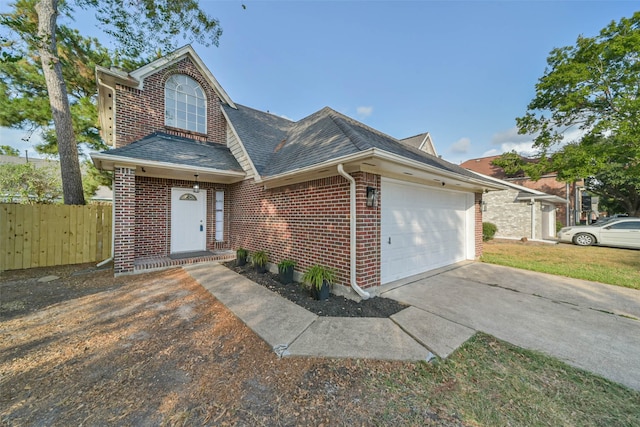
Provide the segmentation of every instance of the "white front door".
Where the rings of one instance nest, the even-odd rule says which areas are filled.
[[[178,188],[172,188],[171,193],[171,253],[201,251],[206,249],[206,191],[195,193],[190,189]]]
[[[446,190],[422,185],[383,178],[382,183],[381,228],[381,280],[382,284],[468,259],[474,256],[474,231],[473,194]]]

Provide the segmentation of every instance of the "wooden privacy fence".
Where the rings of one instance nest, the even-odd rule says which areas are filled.
[[[0,271],[101,261],[111,256],[112,234],[112,208],[110,204],[78,206],[64,205],[36,205],[0,204]]]

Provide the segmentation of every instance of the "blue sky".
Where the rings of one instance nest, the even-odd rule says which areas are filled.
[[[193,46],[234,102],[297,120],[328,106],[392,136],[402,138],[429,131],[439,155],[455,164],[471,158],[497,154],[514,149],[527,153],[532,137],[516,135],[515,118],[524,114],[535,93],[535,84],[543,74],[548,54],[553,48],[574,44],[578,35],[593,36],[612,21],[631,16],[639,7],[636,1],[296,1],[201,1],[204,9],[219,19],[224,32],[219,47]],[[2,144],[9,143],[23,150],[31,148],[27,143],[13,143],[24,133],[3,130],[0,134]],[[109,41],[84,18],[76,22],[81,31],[96,36],[106,45]]]

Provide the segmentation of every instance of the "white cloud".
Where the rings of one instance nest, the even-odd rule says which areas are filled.
[[[451,145],[450,150],[451,152],[456,153],[466,153],[468,152],[470,147],[471,141],[468,137],[463,137]]]
[[[530,135],[522,135],[518,134],[518,130],[515,126],[507,130],[494,134],[491,139],[491,144],[499,147],[490,149],[483,154],[483,158],[494,155],[499,155],[506,152],[515,151],[521,155],[529,157],[537,155],[537,151],[533,146],[533,142],[534,136]]]
[[[529,135],[522,135],[518,134],[518,128],[515,126],[507,130],[497,133],[492,136],[491,143],[494,145],[501,145],[507,143],[514,143],[533,142],[533,136]]]
[[[509,129],[495,134],[491,138],[491,144],[500,148],[493,148],[485,152],[483,157],[495,155],[499,155],[505,152],[514,151],[524,156],[530,157],[534,157],[538,155],[539,151],[534,147],[533,142],[535,135],[519,135],[517,127],[513,127]],[[565,131],[563,140],[559,146],[561,146],[567,143],[578,140],[584,135],[585,131],[578,128]]]
[[[373,107],[371,106],[361,106],[356,109],[358,116],[362,117],[360,118],[365,118],[371,115],[373,111]]]

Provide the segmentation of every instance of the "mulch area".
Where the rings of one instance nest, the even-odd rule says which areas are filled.
[[[332,294],[328,300],[319,301],[313,298],[309,290],[301,284],[296,282],[288,284],[282,284],[277,275],[269,272],[259,274],[249,263],[242,266],[236,266],[235,260],[223,264],[232,270],[273,291],[313,313],[320,316],[337,317],[365,317],[386,318],[408,307],[392,299],[380,297],[371,298],[367,300],[357,301],[340,296]]]

